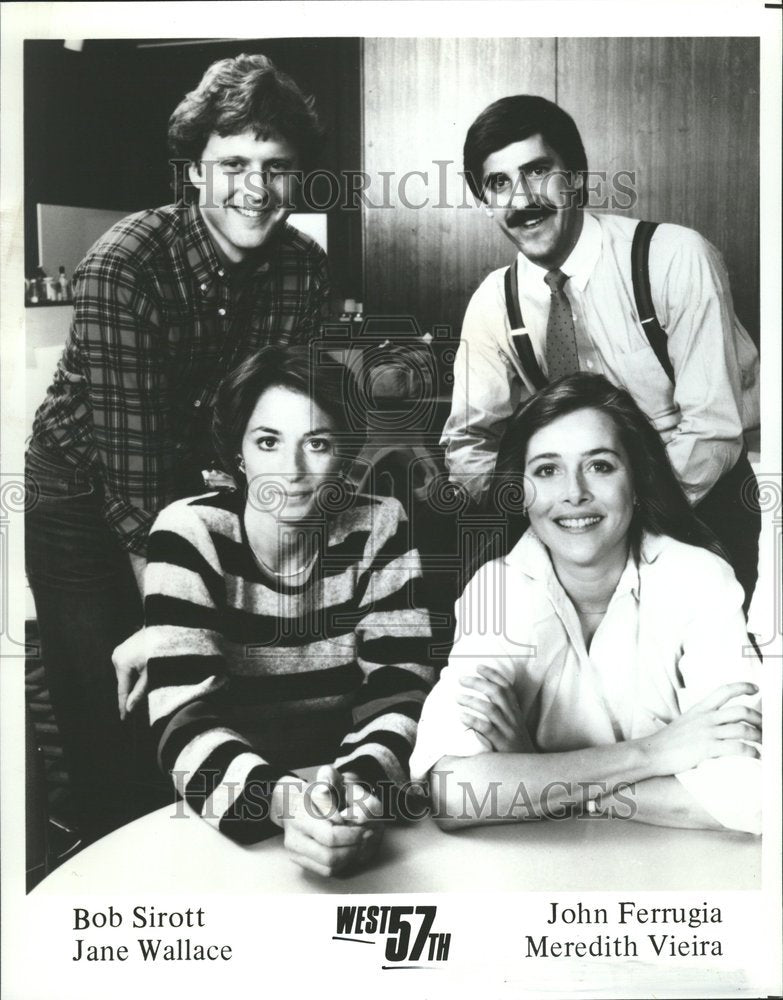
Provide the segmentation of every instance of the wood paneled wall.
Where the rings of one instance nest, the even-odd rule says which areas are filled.
[[[721,250],[730,273],[736,312],[756,338],[758,333],[759,255],[759,39],[744,38],[560,39],[558,43],[558,102],[571,113],[580,129],[591,170],[635,170],[638,202],[623,215],[676,223],[694,228]]]
[[[528,91],[555,98],[555,39],[366,39],[364,45],[364,168],[372,178],[371,198],[375,205],[381,200],[372,193],[381,189],[380,171],[394,172],[390,188],[390,208],[364,210],[366,311],[411,314],[428,330],[435,324],[449,324],[458,332],[468,297],[489,271],[502,265],[513,256],[512,248],[467,192],[458,173],[462,168],[462,148],[467,127],[485,106],[502,95]],[[428,184],[412,177],[402,192],[410,203],[430,202],[423,208],[406,207],[399,193],[399,182],[409,170],[428,173]],[[439,181],[438,161],[449,160],[445,190]]]
[[[365,39],[363,63],[365,169],[372,178],[371,191],[381,191],[380,171],[392,172],[390,208],[364,209],[365,301],[368,312],[412,313],[424,328],[447,323],[458,331],[469,296],[488,271],[513,260],[513,248],[465,192],[459,175],[465,131],[478,112],[496,98],[513,93],[537,93],[558,101],[577,120],[592,170],[635,170],[637,202],[625,212],[632,216],[695,227],[722,251],[729,269],[737,312],[755,337],[758,333],[758,40],[749,38],[509,39]],[[400,200],[396,182],[412,169],[428,172],[428,183],[413,177],[406,186],[409,201],[430,200],[425,208],[406,207]],[[436,160],[449,160],[447,203],[466,207],[444,208]]]

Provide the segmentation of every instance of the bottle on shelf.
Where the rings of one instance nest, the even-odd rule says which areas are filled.
[[[60,302],[68,303],[72,301],[71,290],[71,285],[66,275],[65,268],[62,264],[59,267],[59,275],[57,279],[57,297]]]
[[[35,276],[33,280],[35,287],[35,291],[37,300],[37,304],[42,304],[47,301],[46,294],[46,286],[47,276],[42,266],[39,265],[36,269]]]
[[[356,310],[352,317],[352,331],[356,336],[360,333],[364,322],[363,307],[363,302],[356,302]]]

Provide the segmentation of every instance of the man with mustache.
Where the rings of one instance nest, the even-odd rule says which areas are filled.
[[[695,510],[721,540],[746,594],[746,611],[756,582],[760,515],[751,494],[754,481],[743,444],[743,430],[758,425],[758,352],[734,313],[727,275],[718,251],[693,230],[667,223],[656,227],[649,245],[649,305],[655,316],[640,315],[631,262],[637,219],[587,212],[587,160],[578,128],[564,109],[539,96],[520,95],[501,99],[485,109],[471,125],[464,146],[464,172],[474,194],[519,252],[513,265],[490,274],[474,293],[466,311],[456,363],[452,407],[442,438],[451,479],[464,487],[478,506],[490,506],[497,454],[508,419],[531,394],[561,376],[580,369],[600,373],[628,390],[659,431],[678,478]],[[644,267],[636,267],[636,282],[643,284]],[[650,332],[656,319],[662,330]]]
[[[244,55],[216,62],[173,112],[168,126],[172,158],[185,163],[195,199],[131,215],[116,225],[92,247],[75,272],[74,314],[70,333],[48,394],[36,414],[26,467],[32,503],[27,519],[27,572],[35,600],[47,680],[63,741],[80,832],[88,842],[144,811],[158,797],[138,782],[157,771],[150,756],[148,771],[130,764],[149,744],[145,728],[121,724],[112,652],[124,639],[125,658],[143,664],[141,590],[147,535],[158,511],[176,498],[203,492],[201,472],[209,463],[211,410],[218,382],[236,364],[265,345],[304,342],[317,335],[330,291],[323,249],[285,222],[291,211],[296,172],[309,168],[323,135],[311,101],[263,55]]]

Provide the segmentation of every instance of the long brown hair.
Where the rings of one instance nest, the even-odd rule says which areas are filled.
[[[631,522],[631,542],[637,552],[643,530],[704,548],[728,560],[726,554],[712,532],[695,515],[676,477],[661,437],[627,391],[614,385],[602,375],[579,372],[558,379],[532,397],[510,421],[500,450],[496,467],[496,494],[521,497],[523,489],[523,473],[529,441],[535,433],[559,417],[587,408],[601,410],[612,419],[629,460],[637,504]]]

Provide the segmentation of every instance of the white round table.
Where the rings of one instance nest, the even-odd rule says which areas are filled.
[[[469,828],[455,832],[442,832],[430,818],[389,827],[378,857],[369,869],[328,880],[305,872],[287,858],[280,836],[252,846],[237,846],[182,804],[164,807],[121,828],[76,855],[45,879],[35,891],[63,893],[155,891],[329,893],[440,892],[456,891],[707,890],[759,889],[761,885],[761,840],[741,833],[666,829],[634,822],[596,818],[541,821]]]

